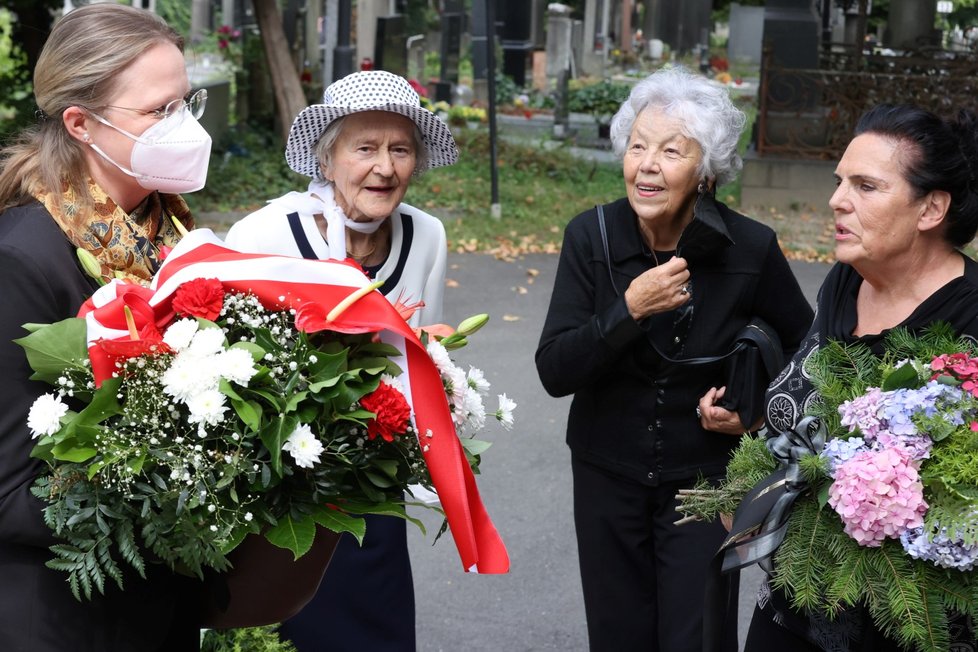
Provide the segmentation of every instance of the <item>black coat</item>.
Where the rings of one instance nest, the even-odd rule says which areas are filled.
[[[47,549],[57,541],[42,519],[43,503],[29,493],[34,479],[44,471],[44,464],[28,456],[34,444],[26,424],[27,412],[36,397],[53,389],[46,384],[28,380],[31,373],[23,349],[11,340],[25,336],[23,323],[49,323],[74,316],[81,304],[96,288],[81,271],[73,247],[42,205],[36,202],[0,213],[0,402],[0,594],[0,650],[6,652],[144,652],[152,650],[175,652],[198,649],[199,633],[194,616],[199,583],[177,576],[156,564],[147,564],[147,581],[131,573],[125,579],[125,594],[117,590],[113,581],[106,579],[106,594],[81,603],[71,595],[64,572],[47,569],[44,565],[54,555]]]
[[[711,387],[724,385],[721,366],[691,368],[665,364],[649,344],[650,339],[672,359],[720,355],[730,350],[735,334],[756,315],[777,330],[788,360],[811,325],[813,314],[778,245],[774,231],[717,203],[709,202],[706,211],[699,210],[680,238],[679,253],[689,261],[692,300],[687,306],[636,322],[630,315],[622,294],[633,279],[657,264],[639,233],[638,219],[625,198],[604,206],[614,280],[613,288],[604,255],[595,208],[575,217],[567,226],[549,310],[535,358],[543,386],[552,396],[574,395],[568,420],[567,441],[575,456],[620,475],[648,485],[722,473],[739,437],[705,431],[694,413],[699,399]],[[660,262],[666,262],[662,252],[655,252]]]

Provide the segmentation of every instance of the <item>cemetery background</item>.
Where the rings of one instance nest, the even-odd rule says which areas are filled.
[[[407,199],[444,219],[450,234],[453,288],[446,297],[448,322],[492,305],[494,325],[474,340],[472,363],[490,372],[496,388],[519,397],[521,424],[488,453],[483,493],[514,550],[514,574],[503,579],[462,575],[447,540],[429,550],[430,539],[412,535],[418,589],[420,649],[585,649],[569,496],[569,467],[562,434],[567,402],[544,397],[530,365],[564,223],[579,211],[621,195],[620,169],[598,129],[613,105],[635,81],[662,64],[681,63],[727,85],[755,124],[741,142],[748,164],[741,179],[721,192],[721,198],[774,227],[792,258],[830,260],[832,223],[826,204],[832,189],[832,156],[790,158],[783,149],[823,148],[847,128],[840,122],[829,135],[830,101],[847,100],[847,112],[856,113],[867,99],[886,98],[886,88],[873,85],[875,95],[857,97],[866,75],[886,78],[879,68],[899,60],[883,48],[920,58],[900,64],[909,77],[977,79],[969,20],[975,22],[975,0],[955,0],[952,13],[939,13],[929,0],[876,0],[871,12],[860,13],[860,0],[769,0],[765,3],[646,0],[638,13],[630,0],[581,0],[568,10],[548,8],[541,0],[501,0],[492,5],[499,23],[494,41],[499,70],[493,79],[503,203],[501,220],[490,219],[488,66],[485,1],[401,2],[358,0],[355,12],[343,16],[344,0],[273,0],[304,102],[318,101],[332,73],[373,65],[417,79],[433,105],[444,101],[467,162],[415,180]],[[251,3],[241,0],[134,0],[152,6],[186,33],[192,43],[194,83],[211,93],[205,124],[216,143],[207,190],[187,197],[204,226],[223,227],[264,200],[306,185],[285,167],[275,92]],[[7,0],[0,14],[0,134],[32,119],[24,40],[16,30],[37,10],[59,9],[64,0]],[[912,87],[926,100],[941,92],[921,83]],[[779,75],[787,95],[772,94],[771,75]],[[817,287],[821,266],[809,267],[811,288]],[[842,79],[849,80],[834,97],[827,91]],[[864,34],[872,34],[877,44],[863,49]],[[320,26],[348,24],[345,34]],[[461,255],[477,251],[493,253],[493,258]],[[563,103],[556,96],[561,84],[567,84]],[[423,5],[420,20],[407,9]],[[459,110],[475,106],[485,117]]]

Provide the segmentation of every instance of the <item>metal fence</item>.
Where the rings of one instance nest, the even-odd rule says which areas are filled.
[[[897,56],[861,53],[852,48],[834,47],[820,55],[819,69],[790,69],[779,67],[767,51],[764,56],[759,91],[760,101],[755,145],[759,154],[808,159],[839,159],[851,137],[856,121],[865,110],[879,103],[914,103],[946,117],[961,108],[978,106],[978,55],[972,52],[951,52],[943,50],[922,50]]]

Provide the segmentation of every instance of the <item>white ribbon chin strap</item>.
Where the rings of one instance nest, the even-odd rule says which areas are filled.
[[[271,202],[290,212],[298,212],[312,214],[321,214],[325,217],[327,224],[326,238],[329,258],[339,260],[347,259],[345,228],[367,234],[373,233],[380,227],[384,220],[375,220],[364,222],[358,222],[347,218],[335,200],[332,184],[312,179],[306,193],[292,192]]]

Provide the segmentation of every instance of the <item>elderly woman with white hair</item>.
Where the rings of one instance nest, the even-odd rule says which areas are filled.
[[[535,356],[543,387],[554,397],[573,395],[567,426],[573,476],[574,514],[591,651],[659,650],[677,652],[701,649],[705,577],[708,564],[726,534],[719,523],[676,524],[676,492],[693,486],[699,478],[719,479],[741,435],[760,425],[742,421],[741,412],[724,400],[727,390],[722,362],[705,363],[730,351],[738,331],[759,317],[780,340],[781,353],[790,357],[804,336],[813,316],[771,229],[731,210],[714,197],[716,187],[733,179],[742,165],[735,148],[746,119],[721,86],[677,67],[658,71],[637,84],[612,121],[611,134],[616,153],[622,157],[626,197],[580,214],[567,225],[547,318]]]
[[[232,226],[225,241],[241,251],[286,255],[311,259],[352,259],[372,278],[385,281],[380,290],[415,327],[440,322],[447,250],[445,230],[439,219],[402,201],[413,176],[430,168],[453,164],[459,158],[456,144],[445,124],[420,104],[419,97],[404,78],[385,71],[367,71],[350,74],[327,87],[323,103],[309,106],[294,119],[284,156],[293,170],[312,179],[306,192],[293,192],[276,199]],[[388,516],[367,516],[366,535],[360,547],[352,537],[342,537],[316,597],[295,617],[283,624],[281,631],[302,652],[322,650],[412,652],[416,649],[413,583],[404,520]]]

